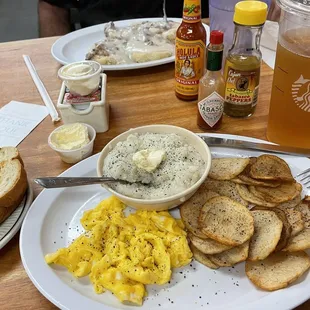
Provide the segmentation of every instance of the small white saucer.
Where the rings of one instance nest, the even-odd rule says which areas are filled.
[[[33,200],[33,191],[28,181],[28,188],[26,193],[21,203],[20,204],[13,212],[4,222],[0,224],[0,250],[11,240],[18,231],[20,228],[24,218]]]

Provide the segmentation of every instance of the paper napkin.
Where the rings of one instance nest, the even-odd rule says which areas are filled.
[[[17,146],[26,136],[30,134],[33,129],[49,114],[47,108],[44,106],[14,101],[12,101],[0,109],[0,147],[7,146]]]

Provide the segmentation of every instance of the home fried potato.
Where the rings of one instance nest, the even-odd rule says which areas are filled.
[[[255,163],[251,167],[249,174],[252,178],[262,180],[269,180],[289,182],[293,182],[294,180],[289,167],[287,163],[282,159],[274,155],[269,155],[265,154],[258,157]]]
[[[310,259],[306,252],[302,252],[288,253],[280,251],[275,253],[274,253],[264,260],[255,262],[247,261],[245,267],[247,277],[257,286],[263,290],[272,291],[287,287],[291,283],[295,281],[309,269],[310,265]]]
[[[261,210],[254,211],[250,211],[254,219],[254,233],[250,241],[248,260],[252,261],[263,260],[272,253],[275,249],[280,239],[283,225],[282,221],[281,221],[273,211]]]
[[[214,240],[209,238],[207,239],[201,239],[192,234],[188,233],[190,234],[188,236],[192,244],[201,252],[205,254],[217,254],[225,251],[231,248],[233,247],[231,246],[225,245],[218,242]]]
[[[250,161],[250,159],[248,158],[214,158],[213,160],[212,158],[211,168],[209,173],[209,177],[216,180],[230,180],[234,178],[238,175],[246,168]]]
[[[206,266],[212,269],[217,269],[220,267],[214,263],[210,260],[208,255],[205,254],[200,251],[191,243],[190,244],[190,248],[193,254],[193,256],[197,261]]]
[[[209,190],[217,193],[221,196],[225,196],[230,198],[236,201],[245,206],[248,206],[248,202],[242,198],[241,197],[238,192],[235,183],[231,181],[221,181],[208,179],[204,182],[204,186]]]
[[[247,186],[239,184],[237,184],[236,187],[240,196],[245,200],[255,205],[263,206],[272,208],[276,206],[276,204],[264,200],[252,194],[249,190]]]
[[[254,221],[250,212],[246,207],[235,201],[225,196],[220,196],[212,198],[206,202],[201,211],[199,222],[202,232],[210,238],[218,242],[226,245],[237,246],[242,244],[251,238],[254,232]]]
[[[247,259],[249,250],[249,241],[247,241],[247,242],[224,252],[218,254],[210,255],[208,256],[211,261],[218,266],[222,267],[226,267],[233,266],[238,263],[245,261]]]
[[[266,187],[260,186],[249,186],[249,191],[254,195],[263,200],[265,200],[269,202],[279,204],[293,199],[301,193],[302,187],[299,183],[284,183],[279,186],[275,188]]]
[[[181,205],[180,210],[181,217],[186,228],[189,231],[196,236],[203,239],[209,238],[203,234],[200,229],[198,223],[198,219],[202,208],[205,203],[212,197],[219,196],[217,193],[210,191],[206,188],[204,184],[198,189],[198,190],[191,198]]]

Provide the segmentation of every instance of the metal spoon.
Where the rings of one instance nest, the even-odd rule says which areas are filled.
[[[40,185],[45,188],[55,188],[72,187],[86,185],[100,184],[105,183],[114,182],[131,183],[126,181],[112,178],[113,177],[47,177],[43,178],[38,178],[34,179],[34,182]]]

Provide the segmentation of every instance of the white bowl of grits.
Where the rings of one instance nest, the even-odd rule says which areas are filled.
[[[208,146],[201,138],[192,132],[183,128],[167,125],[150,125],[128,130],[121,134],[108,143],[101,152],[97,164],[97,176],[107,176],[123,180],[128,182],[113,182],[102,186],[126,204],[137,209],[155,210],[157,211],[170,209],[179,205],[191,197],[205,180],[209,172],[211,164],[211,154]]]

